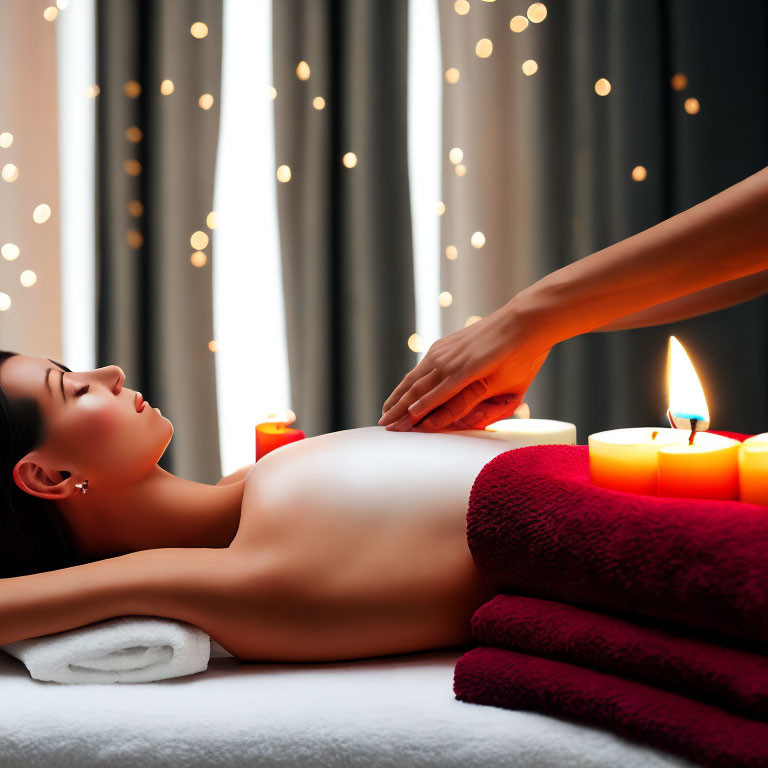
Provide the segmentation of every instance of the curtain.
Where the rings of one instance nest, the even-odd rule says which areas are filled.
[[[0,349],[61,360],[61,271],[59,241],[60,214],[57,128],[56,27],[42,16],[44,8],[33,3],[0,0],[0,162],[0,321]]]
[[[278,170],[278,206],[292,405],[297,414],[297,422],[310,436],[331,431],[376,424],[385,398],[417,360],[406,344],[414,328],[413,264],[407,162],[406,106],[407,100],[407,1],[382,3],[360,0],[274,0],[273,9],[276,162]]]
[[[159,463],[162,468],[183,478],[212,484],[221,477],[214,363],[213,305],[210,235],[216,223],[212,213],[220,95],[222,0],[173,0],[137,1],[103,0],[97,6],[97,80],[100,90],[97,103],[97,365],[118,364],[126,370],[127,386],[140,390],[146,399],[174,423],[175,435]]]
[[[443,334],[458,330],[470,315],[485,316],[549,272],[643,230],[711,196],[768,165],[768,5],[755,0],[724,6],[713,1],[676,0],[638,3],[627,0],[550,0],[545,18],[516,32],[509,26],[514,16],[525,16],[530,3],[471,3],[469,12],[451,0],[439,0],[444,69],[456,68],[443,83],[444,201],[447,209],[442,219],[441,286],[453,294],[453,304],[444,311]],[[528,393],[533,415],[576,422],[580,444],[594,431],[622,426],[665,424],[666,398],[665,372],[668,335],[677,335],[691,356],[708,398],[713,428],[757,432],[768,430],[768,299],[762,297],[739,306],[675,324],[620,332],[587,334],[555,346]],[[475,50],[479,40],[490,39],[493,52],[482,58]],[[602,77],[610,83],[608,95],[598,95],[595,86]],[[458,166],[448,156],[452,147],[463,150]],[[476,231],[486,239],[479,249],[470,243]]]

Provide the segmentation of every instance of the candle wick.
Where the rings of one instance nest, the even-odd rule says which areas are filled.
[[[654,431],[652,434],[652,440],[655,440],[657,436],[659,433],[658,431]]]
[[[688,444],[693,446],[694,442],[694,438],[696,433],[696,429],[692,429],[689,437],[689,441]]]

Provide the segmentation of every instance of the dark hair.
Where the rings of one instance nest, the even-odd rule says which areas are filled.
[[[12,475],[15,464],[25,455],[45,442],[47,433],[38,402],[32,397],[8,398],[0,386],[0,579],[59,569],[91,561],[78,552],[72,533],[59,511],[51,501],[24,492],[16,484]],[[0,366],[9,358],[19,353],[0,350]]]

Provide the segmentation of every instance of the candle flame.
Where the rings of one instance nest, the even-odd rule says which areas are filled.
[[[292,424],[296,421],[296,413],[289,409],[284,411],[270,413],[265,419],[265,423],[275,423],[282,426],[286,426]]]
[[[674,336],[670,336],[669,344],[668,363],[669,412],[676,418],[709,422],[709,413],[703,390],[694,368],[684,348]]]

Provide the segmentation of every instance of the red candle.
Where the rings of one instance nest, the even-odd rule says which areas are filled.
[[[305,438],[305,433],[301,430],[288,427],[285,423],[292,423],[295,419],[293,412],[289,411],[286,420],[267,422],[256,425],[255,434],[256,461],[271,451],[289,443]]]

